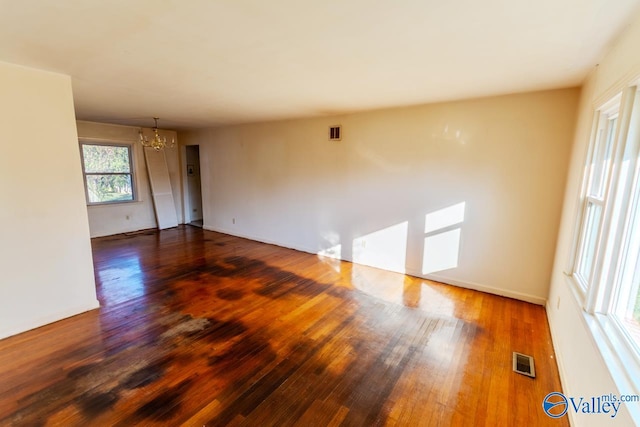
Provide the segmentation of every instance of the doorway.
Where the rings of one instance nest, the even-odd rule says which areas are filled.
[[[202,228],[203,222],[201,181],[199,145],[189,145],[184,148],[186,148],[186,197],[185,220],[187,224]]]

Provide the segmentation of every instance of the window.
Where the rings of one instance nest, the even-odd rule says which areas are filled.
[[[640,352],[640,294],[639,290],[640,280],[640,205],[639,201],[640,195],[640,184],[638,180],[638,174],[636,169],[635,178],[633,200],[630,206],[628,218],[629,222],[625,228],[624,236],[626,241],[621,252],[619,273],[617,279],[611,306],[611,314],[627,335],[636,350]]]
[[[81,143],[81,154],[86,194],[88,204],[99,204],[134,201],[133,175],[131,146],[127,145],[88,143]]]
[[[616,353],[629,355],[638,368],[640,358],[640,127],[640,96],[637,87],[632,87],[612,99],[596,111],[588,160],[585,166],[572,271],[572,276],[577,288],[584,297],[584,309],[602,323],[603,329],[614,334],[612,338]]]
[[[576,263],[575,276],[583,291],[587,290],[592,283],[594,263],[606,196],[605,185],[609,177],[618,116],[619,96],[609,102],[608,109],[596,112],[597,126],[591,149],[590,158],[585,171],[585,184],[586,191],[583,197],[582,223]]]

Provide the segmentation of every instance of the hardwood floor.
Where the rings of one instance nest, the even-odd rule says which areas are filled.
[[[542,400],[547,393],[561,390],[544,309],[533,304],[457,288],[185,226],[176,229],[93,240],[98,295],[103,308],[0,341],[0,425],[148,425],[197,426],[244,425],[251,426],[492,425],[568,425],[566,419],[552,420],[542,412]],[[533,379],[511,372],[512,350],[535,356],[537,378]]]

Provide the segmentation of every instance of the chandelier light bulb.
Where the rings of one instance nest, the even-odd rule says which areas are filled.
[[[170,148],[175,148],[175,138],[172,138],[170,143],[167,143],[167,139],[166,136],[160,136],[158,129],[158,117],[154,117],[155,124],[153,128],[154,134],[152,139],[149,139],[148,136],[145,136],[142,129],[139,130],[139,136],[141,144],[145,147],[149,147],[155,149],[153,150],[159,151],[167,147]]]

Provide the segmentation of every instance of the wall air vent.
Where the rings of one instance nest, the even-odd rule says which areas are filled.
[[[535,370],[533,357],[531,356],[515,352],[513,352],[513,371],[530,377],[535,378]]]
[[[334,140],[338,141],[341,140],[341,126],[333,126],[329,128],[329,140]]]

